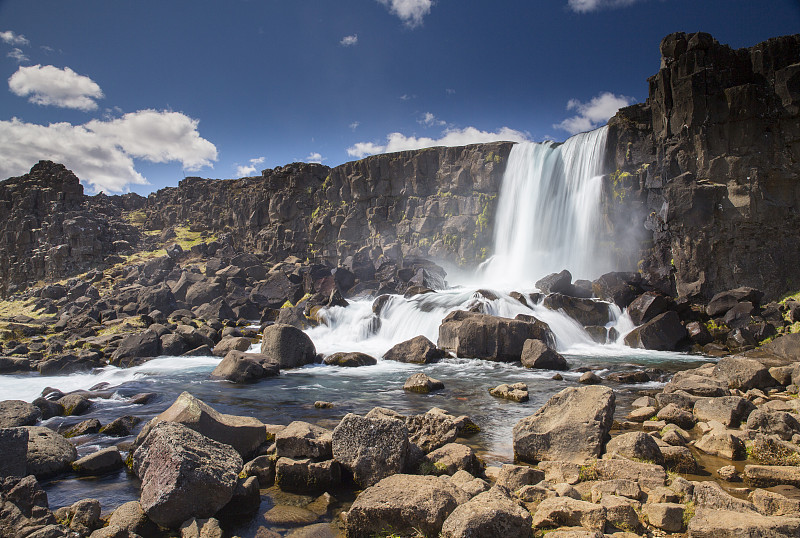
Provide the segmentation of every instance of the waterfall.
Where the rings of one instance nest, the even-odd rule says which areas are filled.
[[[573,136],[562,144],[550,143],[518,143],[511,149],[495,215],[494,256],[484,265],[482,280],[497,285],[531,288],[536,280],[551,273],[568,269],[575,278],[594,278],[612,269],[610,258],[598,243],[598,233],[602,226],[600,207],[601,182],[607,134],[607,126],[593,131]]]

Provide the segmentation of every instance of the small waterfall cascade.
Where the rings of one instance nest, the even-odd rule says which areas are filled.
[[[568,268],[574,279],[593,278],[612,269],[609,257],[598,243],[598,233],[602,224],[600,208],[601,183],[607,135],[607,126],[593,131],[576,135],[561,144],[551,143],[519,143],[512,148],[504,176],[495,216],[494,256],[484,264],[482,280],[495,286],[531,288],[537,279]]]

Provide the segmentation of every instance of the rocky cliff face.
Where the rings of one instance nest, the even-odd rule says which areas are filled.
[[[703,33],[690,34],[678,33],[667,36],[661,43],[662,62],[660,71],[649,79],[650,91],[647,103],[622,109],[609,123],[610,177],[608,192],[627,194],[625,214],[638,210],[644,214],[644,225],[650,233],[641,263],[642,272],[655,278],[674,275],[675,292],[682,296],[709,297],[719,291],[745,285],[762,289],[770,299],[800,286],[796,269],[800,263],[798,229],[800,218],[800,35],[775,38],[746,49],[734,50]]]
[[[27,175],[8,179],[0,184],[0,295],[6,295],[39,280],[54,280],[85,271],[102,264],[111,253],[128,251],[139,241],[138,230],[119,219],[122,201],[121,197],[110,198],[106,196],[86,197],[77,177],[62,165],[40,160]]]
[[[395,259],[402,256],[431,256],[454,263],[465,264],[483,260],[491,239],[490,230],[497,195],[508,155],[513,144],[503,142],[451,148],[442,147],[374,156],[332,168],[316,164],[297,163],[264,171],[260,177],[221,181],[187,178],[176,188],[167,188],[150,195],[146,207],[145,228],[155,230],[183,224],[217,233],[227,233],[236,247],[267,254],[271,259],[282,259],[289,255],[334,263],[365,249],[373,260],[383,255]]]

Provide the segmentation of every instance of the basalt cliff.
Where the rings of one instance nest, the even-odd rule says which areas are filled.
[[[214,238],[273,262],[292,256],[319,263],[356,265],[424,256],[463,266],[474,266],[491,254],[492,228],[498,193],[512,143],[501,142],[450,148],[433,148],[374,156],[332,168],[323,165],[298,163],[263,171],[260,176],[229,180],[191,178],[147,196],[85,196],[77,178],[62,166],[42,161],[29,174],[0,183],[0,293],[8,295],[42,280],[55,280],[119,262],[135,252],[158,250],[176,237]],[[604,244],[621,255],[619,269],[638,270],[654,289],[702,301],[723,290],[745,285],[759,289],[772,299],[799,287],[795,269],[800,263],[798,244],[800,194],[800,35],[775,38],[749,48],[735,50],[702,33],[675,33],[661,41],[661,69],[651,79],[647,102],[622,109],[609,122],[607,175],[603,178]]]

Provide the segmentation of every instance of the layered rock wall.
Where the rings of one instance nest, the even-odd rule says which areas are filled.
[[[769,299],[800,287],[796,271],[800,257],[800,148],[800,35],[774,38],[750,48],[735,50],[702,33],[691,34],[677,33],[666,37],[661,44],[662,61],[660,71],[649,79],[650,92],[646,103],[622,109],[609,123],[610,191],[627,193],[629,210],[641,210],[650,237],[645,240],[640,266],[645,274],[657,278],[674,275],[675,292],[682,296],[709,297],[719,291],[745,285],[764,290]]]
[[[182,224],[219,233],[228,233],[236,247],[264,253],[276,261],[290,255],[335,263],[367,246],[372,257],[429,256],[464,265],[481,260],[487,255],[496,198],[512,143],[501,142],[449,148],[441,147],[374,156],[332,168],[317,164],[298,163],[263,171],[262,176],[223,181],[188,178],[174,188],[163,189],[150,195],[147,201],[145,227],[154,230]]]
[[[6,295],[39,280],[55,280],[91,269],[102,264],[107,257],[118,250],[127,251],[139,241],[139,234],[136,229],[120,220],[122,197],[110,198],[106,196],[86,197],[78,178],[62,165],[40,160],[26,175],[0,182],[0,280],[0,295]]]

